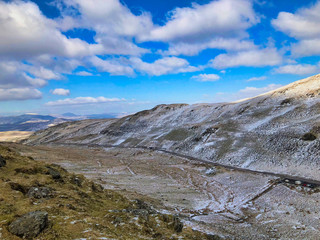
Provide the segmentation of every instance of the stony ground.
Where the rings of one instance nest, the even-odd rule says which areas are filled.
[[[183,225],[179,218],[172,215],[158,212],[152,207],[139,199],[130,200],[115,191],[106,189],[81,175],[70,173],[58,165],[52,163],[63,163],[54,157],[65,155],[64,160],[69,159],[73,162],[75,157],[82,156],[83,152],[70,152],[66,149],[62,150],[58,149],[52,150],[38,149],[32,153],[39,153],[35,158],[47,161],[45,162],[36,161],[31,157],[21,156],[11,147],[0,146],[0,239],[13,240],[24,238],[29,239],[54,240],[82,239],[135,239],[218,239],[213,236],[208,236],[192,230],[188,227]],[[31,153],[32,148],[22,148],[23,153]],[[20,145],[15,145],[20,149]]]
[[[214,169],[208,165],[191,162],[184,159],[149,150],[105,148],[90,148],[47,146],[39,146],[33,147],[22,145],[10,145],[25,155],[30,155],[38,160],[42,160],[48,163],[56,163],[73,172],[84,174],[85,176],[98,182],[108,189],[113,189],[131,199],[139,198],[151,204],[164,213],[178,214],[185,224],[193,228],[228,239],[317,239],[320,234],[319,212],[320,206],[320,194],[318,189],[311,189],[278,183],[274,177],[258,174],[251,174],[219,168]]]

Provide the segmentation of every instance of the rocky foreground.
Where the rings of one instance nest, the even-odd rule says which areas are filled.
[[[101,186],[87,179],[81,175],[76,175],[68,172],[58,165],[52,165],[37,161],[29,157],[25,157],[4,146],[0,146],[0,239],[54,239],[185,239],[220,239],[215,235],[205,235],[185,227],[178,217],[157,212],[153,207],[140,200],[131,201],[114,191],[106,190]]]

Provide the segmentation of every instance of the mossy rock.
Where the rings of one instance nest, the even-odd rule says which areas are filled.
[[[304,141],[313,141],[317,139],[317,136],[313,133],[309,132],[309,133],[304,134],[301,139]]]

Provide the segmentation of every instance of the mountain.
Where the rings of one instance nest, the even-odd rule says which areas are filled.
[[[26,114],[18,116],[0,117],[0,132],[7,131],[36,131],[41,130],[60,123],[68,121],[70,121],[62,118],[57,118],[52,116],[46,115]]]
[[[159,105],[150,110],[146,110],[120,119],[88,120],[61,124],[36,133],[27,140],[27,144],[37,144],[56,143],[60,144],[73,143],[106,145],[137,146],[156,147],[225,164],[258,170],[265,170],[309,177],[320,179],[318,174],[320,150],[320,142],[318,138],[320,131],[320,74],[293,83],[286,86],[250,99],[229,103],[187,105],[183,104]]]

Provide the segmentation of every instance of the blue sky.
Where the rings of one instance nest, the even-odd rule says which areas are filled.
[[[257,95],[305,77],[319,73],[320,65],[320,1],[213,0],[183,1],[179,0],[163,1],[131,0],[35,0],[31,1],[0,1],[0,115],[13,115],[31,112],[43,114],[61,114],[67,112],[78,114],[113,113],[123,114],[131,113],[165,103],[190,103],[232,101]]]

